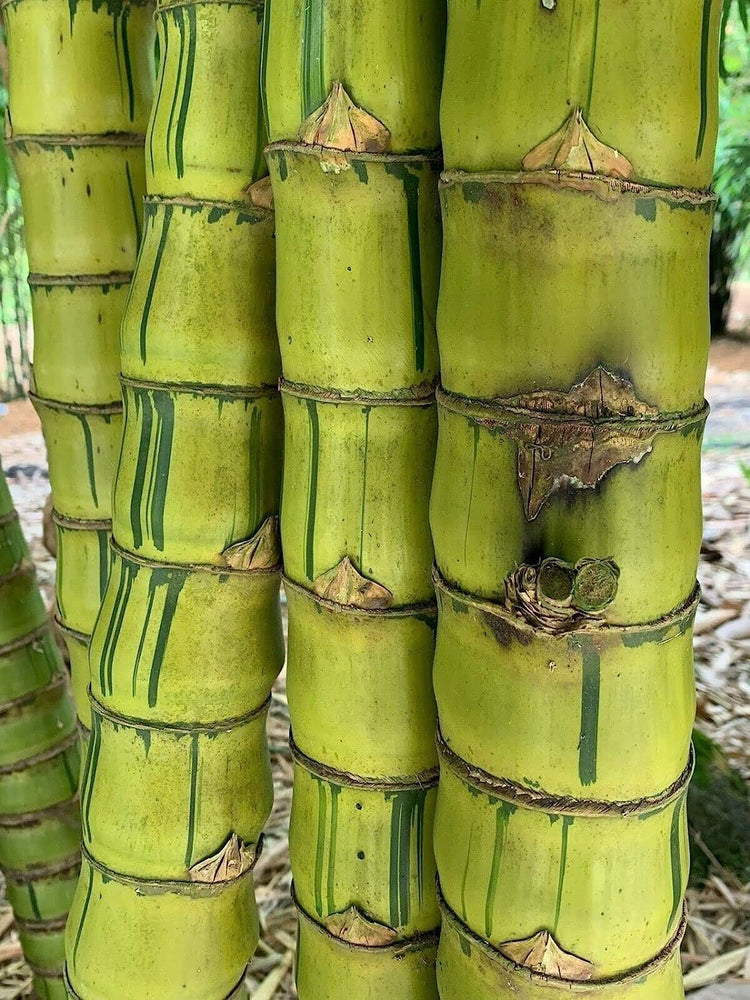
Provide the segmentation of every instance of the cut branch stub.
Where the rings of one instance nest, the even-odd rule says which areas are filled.
[[[320,575],[313,583],[312,588],[314,593],[323,598],[342,605],[368,610],[382,609],[390,607],[393,595],[388,589],[360,574],[348,557],[344,557],[338,565]]]
[[[336,81],[325,103],[305,120],[299,130],[299,139],[304,145],[319,146],[325,149],[349,152],[384,153],[390,147],[390,133],[386,126],[373,116],[355,105],[340,81]]]
[[[600,613],[614,600],[618,590],[619,568],[611,559],[583,559],[574,565],[555,558],[547,558],[535,566],[524,564],[517,567],[505,581],[506,594],[505,605],[508,610],[518,615],[538,629],[552,635],[559,635],[582,628],[589,622],[598,622]]]
[[[555,170],[560,172],[597,174],[627,180],[633,175],[633,164],[615,149],[598,140],[586,123],[581,109],[577,108],[557,131],[527,153],[523,161],[523,168],[527,171]]]
[[[392,944],[397,938],[396,932],[390,927],[375,921],[366,915],[356,906],[352,905],[345,911],[333,914],[325,919],[324,924],[329,933],[333,936],[351,944],[373,947],[380,947]]]
[[[534,972],[570,981],[589,981],[595,970],[593,964],[587,960],[565,951],[559,946],[550,932],[543,929],[528,939],[506,942],[499,946],[499,951],[510,960]]]
[[[244,570],[251,570],[270,569],[280,565],[282,556],[279,534],[279,516],[272,515],[265,519],[259,530],[249,539],[233,544],[223,551],[223,556],[227,565],[233,569]]]
[[[245,845],[235,833],[233,833],[225,845],[214,855],[194,865],[189,872],[191,881],[210,884],[229,881],[238,878],[253,867],[256,856],[256,849],[254,845]]]

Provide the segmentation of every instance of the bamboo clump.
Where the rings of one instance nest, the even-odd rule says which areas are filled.
[[[436,795],[435,708],[431,687],[435,615],[428,505],[437,430],[434,391],[438,370],[435,318],[441,239],[436,185],[439,166],[438,102],[444,38],[444,9],[434,0],[397,5],[343,0],[274,0],[267,12],[263,88],[271,143],[267,150],[277,222],[277,325],[282,359],[285,451],[281,530],[289,620],[287,683],[295,773],[289,847],[300,926],[295,981],[301,1000],[404,997],[437,1000],[434,967],[438,923],[432,831]]]
[[[119,360],[118,333],[141,236],[141,202],[144,192],[143,143],[153,92],[154,66],[153,3],[85,0],[7,0],[3,5],[9,45],[9,147],[21,182],[35,339],[31,397],[41,420],[47,449],[57,537],[57,619],[67,642],[79,719],[85,736],[92,724],[88,702],[88,645],[108,577],[113,481],[122,428],[122,401],[118,379]]]
[[[80,868],[78,790],[80,753],[75,711],[68,679],[39,589],[31,557],[3,473],[0,469],[0,861],[7,897],[12,907],[24,956],[32,972],[35,995],[40,1000],[65,1000],[63,979],[65,922]]]
[[[431,507],[439,612],[435,667],[441,774],[434,837],[444,926],[437,961],[441,1000],[566,996],[669,1000],[683,995],[679,954],[688,866],[685,798],[692,765],[690,737],[695,705],[691,645],[701,531],[700,446],[706,411],[703,397],[708,345],[707,259],[713,209],[710,182],[717,123],[717,41],[721,5],[640,0],[635,4],[450,0],[441,124],[446,170],[441,180],[444,244],[438,323],[443,383],[438,392],[439,434]]]
[[[157,4],[160,74],[145,147],[147,189],[142,246],[120,334],[124,425],[113,495],[111,572],[90,649],[92,736],[82,780],[83,863],[67,933],[67,977],[70,996],[84,999],[217,1000],[244,995],[245,971],[259,937],[252,876],[273,794],[265,725],[271,686],[283,663],[279,589],[278,505],[282,441],[278,349],[273,320],[274,267],[273,216],[267,206],[263,131],[258,88],[263,5],[256,0],[179,2]]]

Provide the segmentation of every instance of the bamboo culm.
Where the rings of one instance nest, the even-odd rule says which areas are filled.
[[[607,1000],[679,1000],[683,993],[679,953],[688,865],[686,794],[693,761],[690,740],[695,704],[691,646],[701,529],[700,446],[706,411],[703,396],[709,338],[707,265],[713,206],[710,184],[717,125],[717,48],[721,3],[642,0],[635,4],[450,0],[440,124],[446,169],[440,182],[444,245],[437,327],[442,368],[431,524],[435,547],[438,621],[434,677],[439,719],[440,782],[434,823],[442,927],[436,970],[441,1000],[569,996]]]
[[[24,955],[32,971],[35,996],[42,1000],[64,1000],[66,993],[63,981],[65,922],[76,884],[80,865],[80,833],[78,799],[80,751],[75,712],[68,677],[36,579],[34,567],[2,470],[0,470],[0,864]]]
[[[289,848],[300,927],[295,981],[301,1000],[408,997],[412,1000],[437,1000],[435,957],[439,919],[432,842],[437,772],[434,735],[436,712],[431,682],[436,616],[428,510],[437,432],[434,390],[439,368],[435,324],[441,240],[437,184],[440,166],[438,112],[446,13],[438,0],[391,5],[347,0],[272,0],[266,11],[263,88],[270,143],[267,151],[277,223],[277,323],[282,362],[285,429],[281,532],[289,622],[287,681],[295,772]]]
[[[141,249],[120,332],[123,431],[113,491],[113,525],[108,582],[90,645],[92,735],[82,777],[83,862],[67,932],[67,983],[70,997],[85,1000],[217,1000],[244,995],[245,970],[259,939],[252,873],[274,796],[265,726],[272,684],[283,664],[278,526],[282,439],[278,349],[273,320],[274,282],[273,215],[269,208],[259,87],[263,5],[255,0],[170,2],[156,5],[160,69],[144,150],[147,187]]]
[[[85,739],[92,724],[87,691],[89,680],[87,648],[107,581],[112,509],[112,487],[122,429],[118,334],[141,236],[141,203],[145,189],[143,145],[154,85],[153,2],[114,0],[8,0],[3,4],[9,44],[9,147],[21,181],[35,334],[31,397],[41,421],[47,449],[57,537],[57,619],[68,646],[79,720]]]

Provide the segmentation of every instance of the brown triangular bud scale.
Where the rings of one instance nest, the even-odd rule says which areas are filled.
[[[230,881],[239,877],[252,868],[255,860],[256,852],[254,847],[244,844],[236,834],[232,834],[226,844],[214,855],[194,865],[189,871],[191,882],[211,884]]]
[[[397,938],[397,934],[392,928],[373,920],[367,916],[356,906],[352,905],[345,911],[333,914],[325,919],[324,924],[329,933],[333,936],[348,943],[370,947],[381,947],[391,945]]]
[[[583,118],[582,110],[578,107],[560,128],[528,153],[523,160],[523,169],[527,171],[554,170],[565,173],[585,173],[601,175],[627,180],[633,175],[633,164],[615,149],[598,140]]]
[[[312,589],[318,596],[342,605],[368,610],[389,608],[392,602],[392,593],[384,587],[360,574],[349,558],[345,556],[338,565],[320,575],[313,583]]]
[[[356,105],[346,91],[340,81],[336,81],[325,103],[305,120],[299,130],[299,138],[302,144],[346,152],[384,153],[390,147],[390,132],[383,123]]]
[[[569,981],[585,981],[590,980],[595,970],[594,965],[587,960],[565,951],[559,946],[550,932],[543,929],[528,939],[506,942],[499,946],[500,953],[518,965],[538,973]]]
[[[244,192],[253,206],[268,210],[273,210],[274,206],[272,187],[270,177],[266,176],[249,185]]]
[[[279,533],[279,516],[269,516],[263,523],[260,528],[250,539],[241,541],[230,546],[222,553],[227,566],[240,570],[253,570],[270,569],[280,565],[282,557]]]

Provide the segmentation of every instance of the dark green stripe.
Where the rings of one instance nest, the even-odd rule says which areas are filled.
[[[115,51],[117,72],[121,97],[123,96],[123,87],[122,72],[119,45],[120,35],[118,22],[121,14],[116,12],[112,15],[113,19],[113,27],[112,32]]]
[[[166,71],[168,52],[168,33],[166,21],[166,15],[162,15],[162,20],[164,44],[163,52],[160,52],[160,61],[159,84],[157,97],[153,109],[149,132],[149,143],[151,167],[152,173],[155,172],[154,141],[154,134],[156,130],[156,122],[160,107]]]
[[[198,733],[193,733],[191,737],[190,756],[190,782],[187,843],[185,859],[185,863],[188,870],[192,865],[192,856],[194,844],[197,809],[197,784],[199,757]]]
[[[62,762],[69,788],[72,793],[77,791],[79,783],[78,779],[80,768],[80,761],[77,756],[79,741],[77,740],[74,746],[74,752],[76,755],[77,768],[75,774],[71,769],[68,754],[71,752],[69,748],[62,755]]]
[[[141,632],[139,643],[134,663],[132,676],[131,691],[134,698],[136,694],[138,673],[143,651],[155,597],[156,589],[149,587],[149,594],[143,626]]]
[[[494,917],[494,909],[498,886],[500,867],[504,848],[507,837],[507,830],[510,817],[516,812],[516,807],[513,803],[501,802],[497,804],[496,815],[496,826],[493,853],[485,907],[485,933],[488,940],[492,937]]]
[[[327,830],[326,819],[327,807],[325,785],[320,779],[314,778],[318,785],[318,813],[317,836],[315,868],[315,905],[318,916],[323,917],[322,887],[323,875],[323,863]]]
[[[591,48],[589,76],[589,84],[585,112],[585,116],[589,117],[593,94],[598,40],[600,13],[600,0],[595,0],[593,34]]]
[[[127,182],[132,213],[136,235],[136,245],[140,247],[141,235],[141,230],[140,215],[136,201],[130,168],[130,164],[126,161],[125,165]]]
[[[114,660],[125,616],[129,608],[130,597],[134,580],[139,568],[136,564],[125,566],[125,587],[113,625],[111,622],[111,640],[108,651],[106,670],[107,687],[103,689],[103,693],[113,694],[113,672]]]
[[[88,874],[88,882],[86,894],[81,912],[81,915],[72,951],[72,963],[74,967],[77,959],[77,954],[87,913],[92,894],[93,884],[93,868],[89,865]]]
[[[182,178],[184,174],[184,136],[193,82],[197,36],[196,25],[196,13],[194,5],[186,8],[188,17],[188,45],[186,73],[177,125],[175,143],[176,166],[178,178]]]
[[[153,266],[143,310],[140,327],[140,353],[141,359],[145,364],[146,358],[146,336],[148,320],[158,276],[167,239],[168,232],[173,213],[173,205],[169,204],[164,206],[164,214],[161,234]]]
[[[699,159],[703,152],[708,121],[708,72],[710,31],[712,4],[713,0],[703,0],[703,6],[701,44],[700,91],[700,119],[695,158]]]
[[[472,845],[474,830],[473,825],[470,831],[466,857],[462,878],[461,895],[461,903],[464,922],[468,921],[467,920],[466,889],[472,856]]]
[[[561,846],[559,869],[559,873],[557,890],[553,931],[557,932],[562,906],[562,899],[567,860],[569,828],[573,823],[575,817],[569,816],[562,816],[562,823]]]
[[[593,638],[583,636],[580,641],[582,660],[581,726],[579,744],[579,777],[583,785],[587,786],[596,782],[597,776],[598,735],[601,675],[600,655]]]
[[[418,866],[422,866],[421,835],[424,830],[424,814],[426,798],[426,789],[413,788],[386,795],[386,799],[392,799],[390,854],[390,921],[393,928],[407,924],[410,918],[411,896],[411,851],[413,834],[417,835],[416,853]],[[417,873],[418,882],[424,876]]]
[[[139,445],[130,504],[130,519],[135,549],[140,548],[143,542],[143,519],[141,509],[150,452],[150,444],[153,416],[150,397],[148,391],[133,390],[136,419],[140,413],[141,421]]]
[[[118,584],[104,639],[102,646],[98,668],[100,688],[104,694],[106,689],[107,664],[111,645],[114,640],[114,625],[119,613],[120,606],[125,587],[126,570],[123,563],[120,563]]]
[[[75,415],[79,421],[83,430],[89,487],[92,499],[95,505],[98,506],[98,497],[96,485],[96,477],[94,463],[94,455],[91,431],[88,422],[88,417],[84,414],[76,413]]]
[[[160,673],[180,593],[184,585],[187,575],[184,571],[170,571],[153,570],[149,586],[159,586],[159,577],[163,572],[167,578],[167,592],[156,641],[149,679],[148,702],[150,707],[155,707],[157,702]]]
[[[259,97],[266,135],[270,137],[270,123],[267,98],[267,76],[271,6],[272,0],[266,0],[264,7],[264,15],[261,44],[259,75]]]
[[[35,886],[32,881],[28,885],[28,891],[30,903],[34,917],[38,920],[43,920],[38,903],[38,899]]]
[[[410,171],[404,164],[395,161],[386,163],[386,172],[402,181],[407,204],[407,221],[411,277],[413,337],[415,356],[415,367],[418,372],[423,372],[425,365],[425,327],[419,219],[419,197],[420,179],[418,175]]]
[[[670,856],[673,902],[667,925],[667,931],[671,928],[682,903],[682,876],[681,853],[681,814],[684,800],[680,799],[675,805],[671,822],[670,837]]]
[[[122,12],[120,25],[121,31],[123,56],[123,60],[125,67],[128,90],[129,106],[129,116],[131,123],[134,119],[135,107],[135,101],[131,62],[129,50],[128,30],[128,21],[130,13],[130,9],[125,7]]]
[[[153,401],[157,419],[157,437],[152,474],[153,478],[152,503],[150,509],[150,530],[153,543],[159,551],[164,551],[164,523],[174,430],[174,401],[168,393],[155,392]]]
[[[306,530],[305,570],[309,580],[314,580],[314,546],[319,464],[319,449],[320,441],[319,420],[316,401],[308,398],[307,405],[310,427],[310,465]]]
[[[173,10],[173,20],[179,31],[180,37],[180,47],[179,51],[177,73],[168,122],[165,139],[166,143],[167,161],[168,165],[171,165],[171,157],[170,140],[180,87],[184,57],[185,30],[184,19],[184,12],[183,8],[177,8]]]
[[[86,782],[83,791],[83,799],[81,805],[82,823],[87,833],[88,841],[93,841],[90,820],[90,811],[93,792],[101,746],[101,722],[98,714],[92,713],[92,726],[87,765]]]
[[[327,905],[329,914],[337,912],[337,908],[335,904],[336,845],[337,839],[338,799],[341,790],[339,786],[329,783],[331,794],[331,809],[330,832],[327,873]]]
[[[64,556],[65,546],[62,540],[62,533],[58,527],[56,530],[58,540],[56,562],[56,581],[57,603],[60,616],[63,620],[67,618],[62,595],[65,589],[64,566]]]
[[[305,0],[305,9],[302,48],[302,116],[304,120],[314,111],[323,105],[327,97],[324,78],[324,0]]]

